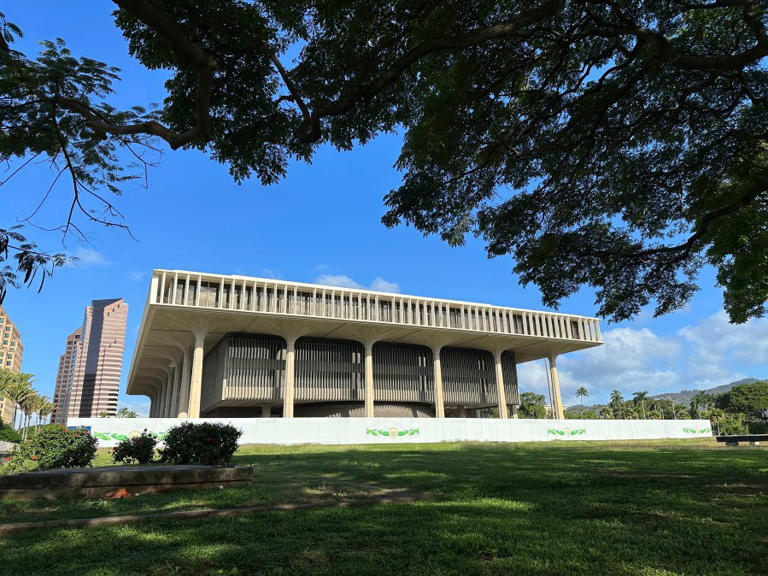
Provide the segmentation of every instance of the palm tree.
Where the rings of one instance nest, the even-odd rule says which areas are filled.
[[[25,417],[23,435],[23,439],[26,440],[28,436],[28,433],[31,422],[32,416],[36,414],[39,405],[42,398],[34,390],[20,403]]]
[[[14,413],[14,425],[16,420],[16,413],[17,407],[25,401],[27,397],[35,393],[32,387],[33,379],[33,375],[26,373],[17,374],[11,373],[12,378],[8,378],[5,374],[2,378],[3,386],[3,395],[15,404]]]
[[[715,429],[717,435],[719,435],[719,424],[721,420],[726,416],[723,410],[719,408],[712,408],[708,414],[708,418],[710,419],[711,423]]]
[[[583,410],[583,398],[589,395],[588,391],[584,386],[580,386],[577,390],[575,394],[580,400],[582,408]]]
[[[691,398],[690,403],[690,407],[692,412],[696,412],[697,417],[701,419],[701,413],[702,409],[707,411],[712,404],[713,400],[713,396],[702,391],[700,391]]]
[[[40,396],[41,401],[38,406],[37,412],[38,420],[38,425],[42,419],[43,421],[50,416],[55,409],[55,405],[45,396]]]
[[[13,392],[12,391],[17,374],[6,368],[0,368],[0,397],[4,397],[11,401],[14,401],[11,397]],[[14,413],[12,423],[12,425],[15,425],[15,405],[14,407]]]
[[[610,395],[610,400],[609,405],[614,414],[614,418],[621,418],[624,411],[623,408],[623,397],[620,391],[614,388]]]
[[[646,418],[645,407],[645,401],[648,396],[648,391],[638,391],[640,392],[635,392],[633,396],[633,400],[635,404],[640,404],[641,410],[642,410],[643,418],[644,419]]]

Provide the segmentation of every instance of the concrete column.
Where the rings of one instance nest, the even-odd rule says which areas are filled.
[[[187,346],[184,346],[183,350],[182,367],[179,396],[176,415],[177,418],[188,418],[190,385],[191,385],[191,358],[192,354]]]
[[[200,418],[200,413],[201,397],[203,373],[204,345],[206,332],[197,330],[194,334],[194,348],[191,371],[188,416],[190,418]]]
[[[432,349],[433,357],[434,396],[435,408],[435,418],[445,418],[444,406],[443,387],[440,356],[441,347],[435,347]]]
[[[169,366],[168,371],[168,378],[166,386],[165,395],[165,407],[163,415],[164,418],[170,417],[172,413],[173,391],[173,386],[175,378],[175,363],[172,362]]]
[[[549,358],[551,379],[552,395],[552,401],[553,417],[560,420],[564,419],[564,412],[561,399],[559,381],[556,364],[556,355],[551,355]]]
[[[262,406],[261,417],[264,418],[270,418],[271,416],[271,406],[269,405],[264,405]]]
[[[296,337],[286,338],[286,354],[285,377],[283,416],[285,418],[293,418],[294,414],[295,378],[295,349]]]
[[[170,399],[171,398],[168,417],[174,418],[177,417],[178,411],[181,374],[181,370],[179,364],[173,363],[173,372],[174,376]]]
[[[161,302],[161,298],[158,297],[159,291],[159,279],[154,273],[151,280],[150,291],[150,296],[151,294],[150,300],[152,303],[156,303]]]
[[[158,394],[158,404],[157,417],[162,418],[164,414],[165,406],[165,384],[161,382]]]
[[[501,356],[502,358],[502,351],[498,350],[494,352],[497,389],[498,409],[499,419],[508,419],[508,414],[504,384]]]
[[[374,341],[369,341],[364,343],[365,349],[364,368],[365,390],[365,417],[369,418],[373,418],[375,414],[374,407],[374,381],[373,358],[373,349]]]
[[[545,357],[544,361],[545,373],[547,381],[547,387],[550,407],[552,408],[552,417],[554,418],[555,411],[554,406],[554,396],[553,392],[552,383],[551,372],[549,368],[549,359]]]
[[[150,396],[149,419],[150,418],[154,418],[154,414],[156,406],[155,400],[154,397]]]

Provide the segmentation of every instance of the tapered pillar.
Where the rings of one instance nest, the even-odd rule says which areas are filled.
[[[159,395],[159,400],[158,413],[157,417],[163,418],[165,413],[166,393],[166,384],[161,384]]]
[[[556,356],[552,354],[549,358],[550,373],[551,379],[551,402],[553,414],[553,418],[558,419],[564,419],[564,412],[561,399],[559,381],[556,364]]]
[[[498,404],[498,414],[500,419],[508,419],[508,413],[504,383],[502,361],[501,362],[502,351],[496,351],[494,354]]]
[[[165,404],[164,408],[163,417],[166,418],[171,416],[173,393],[173,385],[175,377],[175,363],[171,362],[168,368],[168,377],[166,386],[165,391]]]
[[[188,346],[185,345],[183,349],[182,369],[180,385],[179,398],[176,417],[181,418],[188,418],[189,402],[189,396],[191,381],[191,354]]]
[[[203,368],[205,332],[199,331],[194,333],[194,346],[191,371],[189,401],[188,418],[199,418],[200,414]]]
[[[432,348],[433,358],[434,397],[435,409],[435,418],[445,418],[443,387],[440,355],[441,347]]]
[[[155,397],[150,397],[150,402],[149,415],[150,419],[155,417],[156,405]]]
[[[295,378],[295,349],[296,337],[286,338],[286,353],[285,376],[283,415],[284,418],[293,418],[294,414]]]
[[[264,418],[270,418],[271,416],[271,406],[269,405],[264,405],[262,406],[261,417]]]
[[[177,414],[178,399],[180,378],[180,373],[181,371],[179,365],[174,362],[171,365],[173,372],[173,378],[171,383],[167,417],[171,418],[175,418]]]
[[[375,414],[374,407],[374,381],[373,358],[373,342],[365,342],[364,375],[365,395],[364,400],[365,404],[365,417],[369,418],[373,418]]]

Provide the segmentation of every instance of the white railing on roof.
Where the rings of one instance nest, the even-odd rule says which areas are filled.
[[[154,270],[149,297],[149,303],[201,308],[243,311],[256,313],[304,316],[345,320],[467,330],[481,332],[595,342],[602,342],[599,320],[591,317],[527,310],[448,300],[410,296],[400,294],[237,276],[226,276],[182,271]]]

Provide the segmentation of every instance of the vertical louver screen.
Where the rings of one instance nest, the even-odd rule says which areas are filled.
[[[388,343],[376,343],[373,348],[374,366],[374,388],[376,401],[432,403],[434,387],[432,353],[428,348],[420,346]]]
[[[341,340],[302,338],[296,342],[296,382],[295,397],[296,401],[345,401],[364,400],[363,346],[357,342]]]

